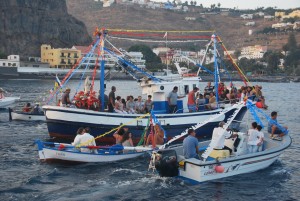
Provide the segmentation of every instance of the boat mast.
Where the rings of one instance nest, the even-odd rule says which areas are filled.
[[[104,89],[104,82],[105,74],[104,69],[105,65],[104,48],[104,41],[106,33],[106,31],[103,27],[98,33],[98,37],[100,37],[100,43],[99,45],[101,58],[100,81],[100,88],[101,106],[101,111],[104,111]]]
[[[218,89],[219,73],[218,65],[217,60],[217,52],[216,50],[217,46],[216,48],[217,43],[216,36],[214,33],[211,38],[212,38],[214,45],[214,76],[215,84],[216,100],[217,106],[219,109],[219,104]]]

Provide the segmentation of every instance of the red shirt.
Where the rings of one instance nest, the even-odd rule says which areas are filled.
[[[187,104],[190,105],[196,104],[195,101],[195,94],[194,90],[190,92],[189,92],[188,96],[188,100]]]

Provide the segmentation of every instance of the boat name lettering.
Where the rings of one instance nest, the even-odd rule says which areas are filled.
[[[204,172],[204,175],[211,175],[216,174],[216,171],[214,170],[210,170],[206,172]]]
[[[65,156],[65,153],[57,152],[56,151],[56,155],[59,156]]]

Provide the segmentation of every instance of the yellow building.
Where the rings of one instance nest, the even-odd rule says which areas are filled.
[[[275,12],[275,17],[278,17],[276,18],[281,17],[285,16],[285,12]]]
[[[300,10],[296,10],[294,11],[287,16],[291,17],[289,18],[300,17]]]
[[[62,48],[55,49],[51,47],[51,45],[44,44],[42,45],[41,46],[41,62],[45,62],[50,64],[50,67],[55,68],[70,68],[75,65],[80,56],[82,51],[74,49]]]
[[[294,10],[294,11],[290,13],[288,15],[284,15],[283,14],[282,19],[287,18],[291,18],[300,17],[300,10]]]

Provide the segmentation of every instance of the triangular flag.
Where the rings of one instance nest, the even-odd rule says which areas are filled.
[[[167,32],[166,32],[163,37],[164,38],[168,37],[167,36]]]

